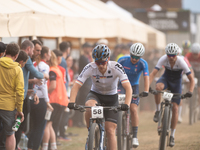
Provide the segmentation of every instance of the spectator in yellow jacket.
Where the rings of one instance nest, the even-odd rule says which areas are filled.
[[[21,122],[23,121],[24,117],[22,111],[24,95],[24,84],[23,73],[21,68],[17,62],[14,62],[18,56],[20,49],[18,45],[14,43],[12,43],[7,45],[6,50],[6,56],[1,58],[0,59],[0,118],[2,121],[4,128],[4,129],[6,136],[6,149],[9,150],[14,150],[16,144],[15,140],[14,131],[12,131],[12,127],[14,124],[15,120],[19,115],[21,118]]]

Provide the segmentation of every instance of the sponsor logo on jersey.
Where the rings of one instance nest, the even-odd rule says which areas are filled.
[[[115,69],[119,70],[121,73],[125,74],[124,68],[122,66],[122,64],[121,66],[118,62],[115,66]]]
[[[124,68],[130,70],[130,68],[125,66],[124,67]]]
[[[107,78],[112,78],[113,76],[112,74],[111,76],[107,76]]]

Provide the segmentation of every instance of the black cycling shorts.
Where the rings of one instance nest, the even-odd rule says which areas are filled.
[[[87,96],[86,99],[86,103],[89,100],[96,100],[97,102],[98,103],[103,104],[105,106],[116,106],[120,105],[118,103],[118,94],[110,95],[105,95],[99,94],[93,91],[90,91]],[[106,121],[112,122],[117,124],[118,117],[118,113],[116,113],[113,111],[108,110],[104,110],[104,114],[105,120]]]

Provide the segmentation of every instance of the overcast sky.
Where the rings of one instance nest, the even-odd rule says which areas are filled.
[[[200,0],[182,0],[183,8],[186,9],[190,9],[191,11],[196,13],[200,13]]]

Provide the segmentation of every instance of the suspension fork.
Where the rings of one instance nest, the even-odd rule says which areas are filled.
[[[104,145],[105,131],[105,119],[104,118],[100,120],[98,120],[97,124],[98,122],[100,133],[100,140],[99,147],[100,145],[100,150],[104,150]]]
[[[161,106],[159,114],[158,126],[158,130],[157,128],[158,132],[159,136],[161,132],[161,126],[162,118],[163,110],[165,103],[163,102],[161,102]]]
[[[172,113],[173,104],[171,102],[169,105],[169,117],[167,131],[167,136],[170,130],[171,125]]]
[[[130,129],[129,125],[130,119],[130,109],[128,109],[126,113],[125,111],[126,115],[126,135],[128,136],[130,133],[129,129]]]

